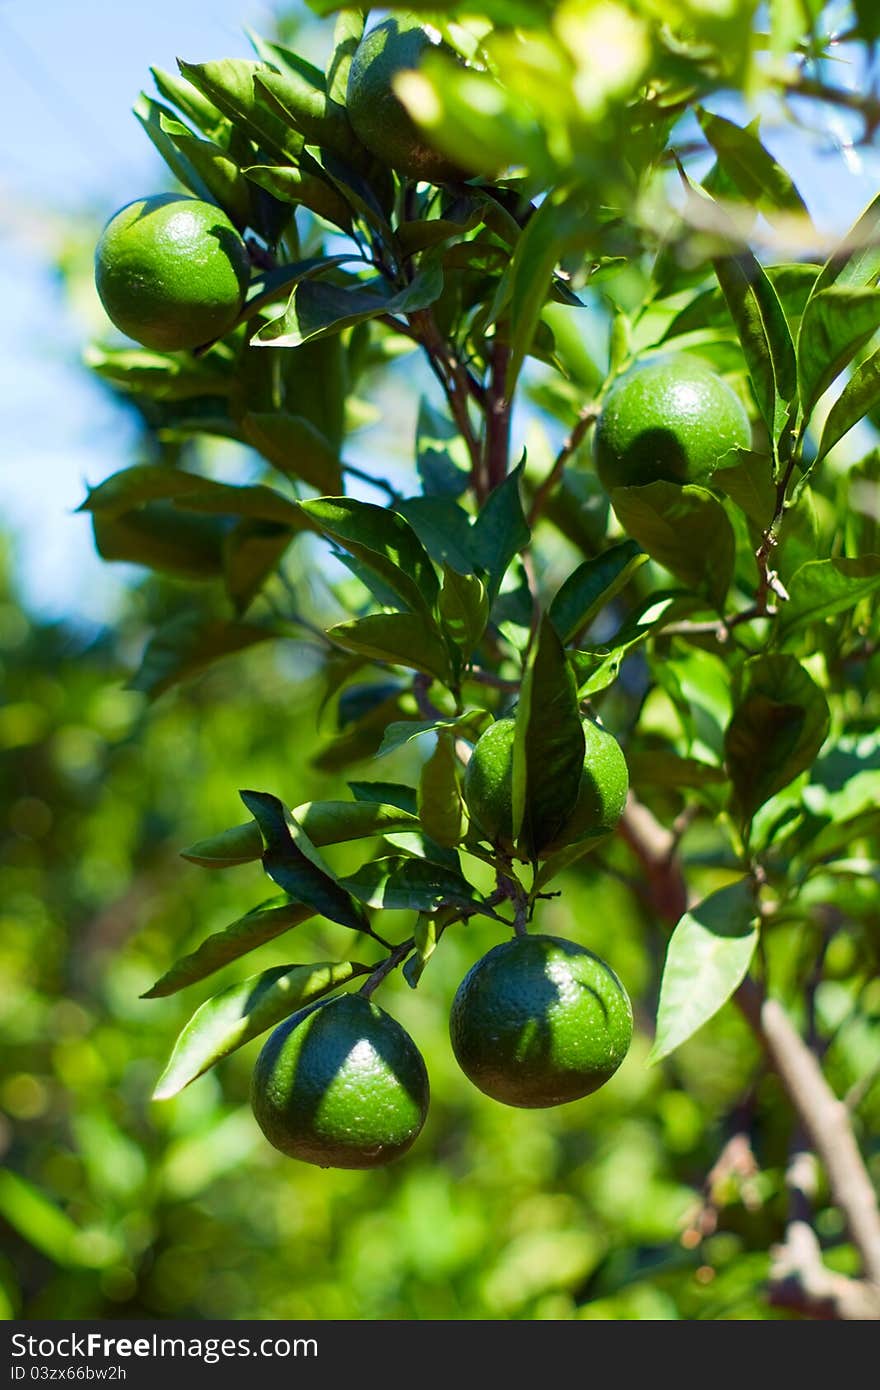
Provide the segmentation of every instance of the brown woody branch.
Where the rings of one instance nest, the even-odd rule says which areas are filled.
[[[838,1308],[859,1306],[863,1311],[856,1316],[880,1318],[880,1210],[871,1180],[855,1139],[848,1107],[833,1094],[815,1057],[778,1001],[766,997],[754,981],[747,978],[733,996],[782,1082],[809,1142],[826,1170],[834,1202],[843,1213],[852,1240],[860,1256],[865,1278],[855,1282],[857,1289],[841,1286],[839,1277],[814,1259],[816,1239],[807,1223],[793,1223],[777,1267],[786,1270],[795,1256],[806,1263],[798,1274],[817,1306],[833,1294]],[[657,915],[667,921],[676,921],[687,906],[687,892],[673,833],[658,822],[651,812],[631,795],[620,824],[620,832],[641,863],[646,879],[645,891]],[[809,1237],[799,1227],[806,1226]]]

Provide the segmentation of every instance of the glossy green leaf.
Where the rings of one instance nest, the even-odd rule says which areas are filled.
[[[352,213],[348,203],[333,184],[316,173],[295,166],[249,165],[241,171],[248,181],[265,190],[278,200],[295,206],[301,205],[343,230],[350,231],[352,221]]]
[[[459,784],[458,767],[453,737],[447,732],[440,732],[434,751],[423,765],[419,781],[418,798],[419,819],[426,834],[440,845],[450,847],[459,843],[462,837],[465,823],[464,808]]]
[[[880,590],[880,555],[865,555],[855,559],[839,558],[811,561],[797,569],[789,584],[789,599],[781,608],[779,619],[780,635],[783,641],[810,623],[821,622],[834,615],[851,609],[859,602]]]
[[[490,602],[497,596],[503,578],[514,556],[528,545],[531,535],[522,507],[520,484],[524,464],[520,464],[491,493],[482,507],[474,523],[472,532],[474,561],[487,573]]]
[[[244,824],[233,827],[197,842],[181,852],[181,856],[191,862],[207,868],[222,869],[256,861],[263,856],[263,840],[256,822],[252,820]]]
[[[159,127],[198,175],[207,193],[208,201],[216,202],[227,214],[239,231],[243,231],[250,219],[251,203],[249,185],[239,166],[215,142],[198,138],[182,123],[160,109],[158,116]]]
[[[229,527],[228,522],[215,517],[196,516],[179,510],[168,503],[153,503],[128,513],[111,515],[98,513],[93,516],[93,530],[96,549],[104,560],[137,564],[184,579],[213,579],[223,574],[224,543]]]
[[[326,84],[329,97],[340,104],[346,105],[348,78],[352,59],[364,31],[365,11],[356,9],[346,9],[341,5],[332,7],[342,10],[336,21],[333,38],[333,50],[327,69]],[[318,13],[330,13],[332,9],[328,6]]]
[[[179,60],[178,65],[182,75],[240,129],[260,146],[278,156],[296,162],[304,147],[303,137],[275,114],[267,110],[260,100],[255,85],[256,75],[270,71],[264,64],[240,59],[226,59],[202,64],[192,64]]]
[[[342,465],[337,453],[315,427],[306,419],[280,411],[276,412],[249,412],[242,417],[241,426],[246,440],[285,475],[299,478],[320,492],[334,495],[342,492]]]
[[[655,629],[671,621],[678,601],[675,596],[655,595],[643,605],[603,647],[596,650],[570,651],[568,657],[575,675],[579,698],[584,699],[601,692],[616,680],[623,662],[628,654],[647,639]]]
[[[290,528],[275,523],[243,518],[224,538],[223,551],[223,566],[226,591],[238,616],[242,615],[264,587],[270,576],[276,571],[293,535]]]
[[[323,146],[345,157],[350,154],[355,140],[344,106],[330,99],[325,90],[323,73],[297,55],[286,49],[285,70],[280,73],[261,71],[254,78],[256,97],[284,121],[293,125],[309,145]]]
[[[270,794],[247,790],[239,793],[243,802],[259,824],[265,843],[263,866],[270,878],[290,896],[312,907],[314,911],[342,925],[358,930],[369,931],[369,925],[362,911],[344,890],[318,854],[305,833],[278,799]]]
[[[436,948],[438,937],[438,919],[443,919],[443,910],[437,913],[420,913],[413,933],[415,949],[403,966],[403,975],[410,987],[415,989],[420,979],[428,960]]]
[[[757,945],[757,905],[753,883],[748,879],[742,879],[713,893],[681,918],[670,939],[662,978],[655,1041],[648,1059],[649,1065],[666,1057],[686,1041],[724,1005],[741,983],[747,973]]]
[[[858,365],[829,412],[824,425],[816,458],[817,463],[858,423],[864,419],[880,405],[880,349],[876,349],[865,361]]]
[[[415,817],[417,813],[417,789],[404,784],[379,781],[350,781],[348,787],[357,802],[387,804],[400,809]]]
[[[415,496],[398,500],[395,504],[396,511],[406,518],[437,566],[449,566],[463,574],[470,574],[474,567],[473,554],[473,532],[471,518],[461,505],[450,497]]]
[[[475,575],[460,573],[444,564],[442,583],[438,600],[438,611],[443,632],[465,661],[469,659],[485,631],[489,616],[489,596],[483,581]]]
[[[568,642],[580,631],[587,628],[600,610],[620,592],[634,573],[648,558],[636,541],[626,540],[578,566],[561,586],[550,605],[549,615],[563,642]]]
[[[159,1079],[153,1094],[153,1100],[169,1099],[220,1060],[306,1005],[322,997],[357,976],[369,973],[370,967],[352,962],[320,962],[312,965],[280,965],[234,984],[201,1005],[181,1031],[166,1067]]]
[[[798,342],[798,368],[802,406],[805,416],[809,416],[820,397],[880,327],[880,290],[845,286],[838,283],[813,294],[803,316]]]
[[[450,867],[424,859],[393,856],[371,861],[341,881],[347,890],[367,906],[375,909],[429,912],[445,904],[468,905],[478,900],[475,891],[460,874]]]
[[[829,711],[825,696],[800,663],[793,656],[774,654],[752,657],[743,666],[740,694],[725,736],[726,759],[739,807],[745,819],[749,820],[760,806],[812,764],[828,733]]]
[[[78,510],[115,517],[154,501],[173,501],[177,506],[207,514],[251,517],[262,520],[278,522],[300,530],[305,524],[299,507],[276,491],[263,485],[242,486],[226,484],[179,469],[158,465],[136,465],[111,476],[89,492]]]
[[[304,903],[285,897],[276,897],[265,902],[222,930],[209,936],[192,952],[178,960],[142,997],[147,998],[166,997],[207,977],[228,964],[301,924],[315,915],[314,909]]]
[[[100,377],[120,389],[159,400],[182,400],[210,395],[228,395],[232,387],[232,378],[229,363],[211,352],[199,359],[172,353],[163,353],[141,348],[106,349],[91,345],[83,353],[85,364]]]
[[[790,176],[772,156],[751,129],[743,129],[723,117],[698,107],[697,115],[704,134],[715,152],[721,166],[744,198],[753,206],[764,213],[772,223],[777,213],[784,213],[788,219],[795,213],[807,217],[807,209]]]
[[[778,443],[789,420],[790,407],[797,393],[797,365],[790,331],[776,291],[759,262],[750,252],[745,251],[736,255],[715,259],[715,271],[739,337],[758,407],[774,442]]]
[[[446,682],[451,676],[449,654],[443,639],[426,624],[423,616],[415,613],[372,614],[364,618],[335,625],[328,630],[327,635],[330,640],[346,650],[358,653],[377,661],[407,667]]]
[[[406,607],[429,618],[439,591],[439,581],[428,554],[407,520],[394,510],[343,497],[323,497],[302,504],[302,510],[317,529],[376,572],[385,584],[398,595]],[[431,630],[423,622],[426,638],[433,638]]]
[[[572,810],[577,800],[584,760],[585,742],[574,675],[559,637],[548,615],[543,616],[524,676],[517,707],[513,759],[513,836],[533,859],[542,847],[551,842]]]
[[[504,309],[509,323],[510,358],[507,371],[506,386],[508,396],[513,392],[525,359],[530,351],[543,308],[549,298],[555,270],[569,245],[579,220],[576,210],[559,195],[550,193],[530,219],[519,237],[506,277],[509,300],[504,306],[496,304],[494,312]]]
[[[211,190],[198,168],[163,127],[163,117],[170,120],[174,115],[169,109],[142,92],[133,105],[133,113],[157,151],[173,175],[183,187],[196,197],[205,201],[213,201]]]
[[[470,467],[466,445],[454,423],[422,397],[419,407],[416,436],[416,459],[417,469],[426,495],[458,499],[468,486]]]
[[[475,737],[485,724],[491,721],[491,716],[483,709],[467,710],[463,714],[448,719],[440,718],[428,721],[404,720],[394,722],[388,725],[377,756],[384,756],[396,751],[407,743],[428,733],[440,734],[446,732],[457,733],[464,737]]]
[[[140,667],[129,683],[131,689],[141,691],[154,699],[182,680],[189,679],[220,659],[240,652],[252,646],[274,638],[276,634],[272,629],[246,623],[203,619],[196,613],[183,613],[161,626],[148,643],[142,657]]]
[[[769,526],[774,514],[777,498],[777,490],[773,480],[773,461],[769,456],[745,450],[735,450],[736,462],[727,467],[717,470],[712,476],[712,485],[723,491],[746,515],[757,526],[763,530]]]
[[[721,609],[733,576],[735,557],[735,534],[723,507],[708,489],[694,485],[681,486],[661,481],[640,487],[620,488],[612,490],[611,503],[625,531],[655,560],[685,584],[704,595],[716,609]]]
[[[406,289],[391,293],[383,279],[345,285],[309,279],[294,286],[285,311],[260,329],[254,338],[255,344],[279,347],[293,347],[329,334],[335,334],[358,323],[388,315],[409,314],[430,307],[443,291],[443,272],[439,264],[428,265],[424,265]]]

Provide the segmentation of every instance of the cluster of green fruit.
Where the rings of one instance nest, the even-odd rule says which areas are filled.
[[[522,934],[491,949],[461,982],[451,1007],[450,1030],[453,1051],[464,1073],[484,1094],[511,1106],[534,1108],[559,1105],[587,1096],[608,1081],[623,1061],[632,1038],[632,1010],[625,989],[609,966],[582,946],[561,938]],[[255,1116],[268,1141],[289,1156],[325,1167],[368,1168],[386,1164],[407,1151],[422,1129],[428,1110],[429,1084],[424,1062],[412,1038],[394,1019],[362,993],[340,995],[301,1010],[273,1032],[260,1053],[253,1076],[252,1103]]]
[[[632,1013],[626,991],[608,964],[580,945],[555,937],[522,934],[494,948],[464,977],[453,1002],[449,1024],[453,1051],[464,1073],[485,1094],[508,1105],[533,1108],[562,1104],[590,1094],[612,1077],[625,1056],[632,1037]],[[406,1030],[362,993],[335,997],[304,1009],[276,1029],[260,1053],[251,1089],[254,1113],[268,1140],[283,1153],[324,1166],[369,1167],[390,1161],[408,1149],[420,1131],[427,1113],[429,1084],[422,1058]],[[578,799],[564,825],[539,852],[541,857],[611,830],[622,813],[628,787],[626,763],[616,739],[589,720],[584,725],[586,752]],[[515,852],[512,825],[514,719],[501,719],[489,727],[476,742],[466,773],[465,796],[478,833],[502,856]]]
[[[181,195],[161,194],[132,201],[111,217],[96,247],[96,289],[109,318],[120,330],[146,347],[162,351],[193,349],[210,343],[230,331],[243,312],[252,264],[245,242],[224,212],[214,204]],[[370,154],[409,179],[442,183],[461,176],[461,172],[427,144],[393,89],[397,74],[418,68],[427,49],[439,48],[455,59],[447,45],[437,44],[414,17],[405,16],[389,18],[365,34],[353,56],[347,88],[346,112],[355,136]]]

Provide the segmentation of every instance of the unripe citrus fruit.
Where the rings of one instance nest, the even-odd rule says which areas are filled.
[[[445,157],[430,146],[393,89],[393,79],[400,72],[418,69],[425,53],[437,46],[413,15],[388,18],[365,35],[358,46],[350,69],[347,91],[347,109],[352,126],[365,147],[384,163],[413,179],[440,182],[461,177],[461,172]],[[446,52],[452,52],[447,45],[438,45]]]
[[[538,844],[539,856],[546,857],[589,836],[612,830],[622,814],[628,790],[628,771],[622,750],[613,735],[588,719],[583,724],[585,739],[585,753],[577,803],[550,843]],[[464,794],[470,815],[485,838],[510,854],[512,847],[512,784],[515,719],[506,717],[489,726],[476,742],[465,772]]]
[[[218,206],[192,198],[169,194],[136,200],[119,210],[105,226],[95,251],[95,278],[99,297],[110,319],[124,333],[147,347],[167,351],[198,347],[221,336],[233,325],[243,306],[250,273],[249,253],[232,223]]]
[[[510,852],[512,848],[512,778],[515,719],[505,718],[492,723],[477,740],[465,771],[463,787],[464,797],[471,817],[487,840]]]
[[[413,1143],[424,1123],[429,1102],[429,1083],[423,1059],[408,1033],[391,1016],[360,994],[346,994],[297,1012],[270,1035],[258,1058],[252,1079],[251,1100],[256,1120],[269,1142],[286,1155],[324,1167],[369,1168],[385,1164],[403,1154]]]
[[[549,1107],[573,1101],[594,1092],[610,1078],[623,1061],[631,1042],[633,1025],[631,1005],[625,989],[609,965],[583,947],[565,939],[538,935],[516,937],[490,950],[467,974],[454,997],[450,1018],[450,1036],[456,1060],[470,1080],[489,1097],[512,1106],[526,1108]]]
[[[728,450],[751,447],[751,425],[740,399],[721,377],[690,357],[660,359],[627,372],[608,392],[594,432],[594,456],[599,477],[605,489],[643,485],[662,480],[684,484],[708,479]]]
[[[623,812],[629,788],[628,768],[622,749],[613,735],[590,719],[583,722],[585,740],[585,756],[577,802],[564,824],[550,843],[542,847],[541,854],[545,857],[588,838],[613,831]]]

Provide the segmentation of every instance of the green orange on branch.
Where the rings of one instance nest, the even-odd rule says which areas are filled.
[[[607,1082],[623,1061],[632,1040],[633,1022],[631,1005],[625,989],[609,965],[582,946],[561,938],[537,935],[516,937],[490,950],[464,978],[454,998],[450,1016],[450,1036],[456,1060],[473,1084],[492,1099],[519,1108],[542,1108],[566,1103],[589,1095]]]
[[[610,832],[618,822],[625,806],[628,789],[628,770],[622,750],[613,735],[591,720],[584,720],[585,753],[577,801],[560,829],[539,849],[540,857],[546,857],[588,838]],[[507,853],[513,852],[513,763],[516,720],[506,717],[489,726],[476,743],[465,773],[464,794],[469,811],[479,830],[489,841]]]
[[[118,211],[105,226],[95,251],[95,277],[98,294],[111,321],[126,335],[154,350],[171,351],[200,347],[222,336],[233,326],[243,307],[250,275],[248,251],[236,228],[219,207],[197,199],[169,193],[135,200]]]
[[[296,1013],[273,1032],[260,1053],[253,1073],[251,1100],[256,1120],[270,1144],[289,1156],[324,1167],[357,1169],[381,1166],[404,1154],[419,1134],[427,1114],[430,1088],[424,1062],[411,1037],[392,1017],[361,994],[337,996]]]
[[[433,149],[410,116],[394,89],[394,79],[401,73],[418,69],[426,53],[436,48],[455,57],[448,45],[436,43],[414,16],[403,15],[388,18],[365,35],[355,53],[350,70],[347,93],[347,110],[352,125],[360,140],[377,159],[413,179],[440,183],[462,177],[461,172],[443,155]]]
[[[609,389],[594,431],[594,454],[598,475],[606,490],[665,481],[684,484],[707,481],[727,453],[736,448],[748,449],[752,444],[749,417],[739,397],[722,378],[694,358],[683,356],[662,358],[629,370]]]

